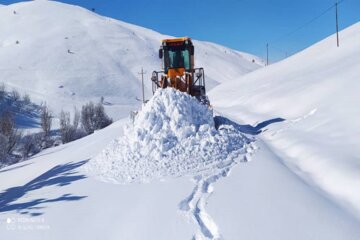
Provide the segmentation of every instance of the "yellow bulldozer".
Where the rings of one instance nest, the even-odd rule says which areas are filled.
[[[163,69],[162,71],[154,71],[151,78],[153,85],[153,93],[159,88],[164,88],[171,87],[183,92],[185,92],[197,98],[202,103],[206,105],[211,105],[206,94],[204,68],[194,68],[194,46],[190,38],[186,37],[182,38],[166,39],[162,40],[162,44],[159,50],[159,58],[162,59]]]

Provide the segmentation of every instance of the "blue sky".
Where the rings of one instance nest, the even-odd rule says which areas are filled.
[[[306,25],[309,21],[318,16],[334,4],[336,0],[179,0],[112,0],[108,1],[98,0],[60,0],[64,2],[82,6],[89,9],[94,8],[100,14],[149,28],[165,34],[176,36],[189,36],[195,39],[204,40],[218,43],[238,50],[252,53],[262,57],[266,57],[266,43],[269,43],[270,60],[275,61],[303,49],[335,32],[335,9],[332,9],[310,24]],[[360,21],[360,0],[343,0],[339,6],[339,16],[340,30]],[[1,4],[9,4],[19,1],[7,0],[0,0]],[[302,29],[290,35],[288,34],[300,28]]]

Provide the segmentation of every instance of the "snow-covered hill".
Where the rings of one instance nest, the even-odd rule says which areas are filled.
[[[34,99],[45,100],[57,111],[62,108],[71,108],[89,100],[98,101],[103,96],[112,106],[112,115],[117,118],[128,114],[129,106],[137,105],[135,98],[141,96],[140,79],[139,73],[143,67],[145,71],[146,97],[150,98],[152,94],[150,77],[153,70],[161,70],[161,63],[157,56],[160,40],[169,37],[151,30],[102,16],[82,8],[53,1],[29,1],[10,5],[2,7],[0,11],[0,79],[10,86],[29,93]],[[222,82],[228,81],[258,68],[263,65],[260,59],[254,56],[236,51],[208,42],[194,41],[196,52],[196,66],[204,66],[209,89]]]
[[[336,36],[331,36],[300,53],[286,60],[249,74],[234,81],[225,83],[215,89],[209,94],[216,109],[234,120],[255,125],[260,122],[275,118],[285,118],[284,122],[274,125],[261,136],[272,150],[277,153],[287,166],[326,196],[336,201],[349,210],[355,216],[360,217],[360,123],[359,93],[360,85],[360,22],[340,32],[341,43],[340,48],[336,48]]]

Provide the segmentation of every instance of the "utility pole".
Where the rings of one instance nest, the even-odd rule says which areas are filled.
[[[266,47],[267,54],[266,55],[267,57],[266,62],[266,66],[270,65],[269,64],[269,45],[267,42]]]
[[[338,2],[337,0],[335,4],[336,12],[336,26],[337,40],[337,47],[339,47],[339,34],[338,19]]]
[[[144,74],[145,74],[147,73],[143,71],[143,68],[141,68],[141,72],[137,74],[141,74],[142,76],[142,100],[143,104],[145,104],[145,100],[144,87]]]

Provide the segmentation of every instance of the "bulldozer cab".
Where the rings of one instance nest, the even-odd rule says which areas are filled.
[[[162,41],[162,45],[159,51],[159,57],[162,58],[164,57],[163,65],[164,71],[167,75],[169,69],[183,69],[188,72],[192,71],[194,67],[194,47],[190,38],[181,38],[179,39],[167,39]]]
[[[163,71],[154,71],[152,76],[153,86],[153,92],[155,92],[157,88],[161,88],[172,87],[180,91],[185,92],[198,98],[201,102],[205,101],[208,105],[205,88],[205,77],[203,68],[194,68],[194,47],[191,38],[185,37],[183,38],[167,39],[163,40],[159,52],[159,58],[162,59]],[[162,72],[163,74],[159,77]]]

